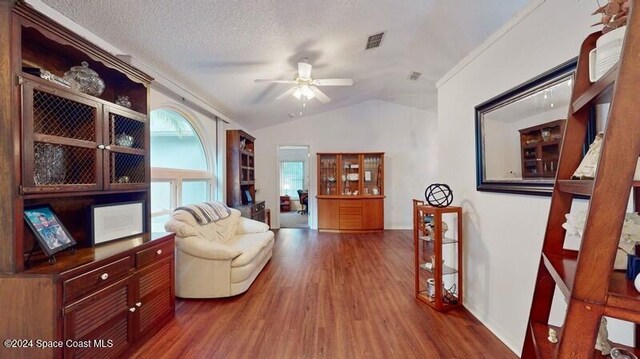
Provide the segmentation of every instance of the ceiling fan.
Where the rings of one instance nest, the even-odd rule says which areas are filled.
[[[293,87],[276,98],[278,100],[286,97],[292,95],[297,99],[309,100],[313,98],[316,98],[324,104],[332,100],[317,87],[320,86],[350,86],[354,84],[354,80],[345,78],[323,79],[315,79],[311,77],[312,65],[308,63],[306,57],[305,60],[298,63],[298,72],[296,76],[293,80],[280,80],[256,79],[255,82],[263,82],[289,84],[295,85]]]

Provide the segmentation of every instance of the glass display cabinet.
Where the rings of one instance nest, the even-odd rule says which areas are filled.
[[[317,191],[318,207],[318,228],[322,231],[336,231],[361,232],[380,231],[384,229],[384,153],[317,153],[317,159],[318,187]]]
[[[463,298],[462,241],[462,213],[461,208],[452,206],[443,208],[439,208],[426,205],[422,201],[413,199],[414,216],[415,282],[415,297],[439,311],[445,311],[461,306]]]

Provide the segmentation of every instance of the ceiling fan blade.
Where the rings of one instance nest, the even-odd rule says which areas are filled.
[[[312,85],[321,86],[352,86],[354,83],[353,79],[341,78],[335,78],[333,79],[314,79],[311,83]]]
[[[280,100],[280,99],[284,98],[293,94],[297,87],[293,87],[291,88],[282,94],[277,97],[276,100]]]
[[[255,79],[254,82],[258,83],[262,82],[277,83],[289,84],[293,84],[296,82],[292,80],[280,80],[262,79]]]
[[[327,103],[331,101],[331,99],[325,94],[316,87],[314,86],[310,86],[310,88],[314,93],[316,97],[319,101],[323,103]]]
[[[310,79],[312,67],[312,65],[308,63],[304,62],[299,62],[298,65],[298,75],[301,79],[305,79],[306,80]]]

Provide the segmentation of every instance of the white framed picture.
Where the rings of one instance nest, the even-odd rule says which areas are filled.
[[[144,201],[136,201],[134,202],[129,202],[92,206],[91,211],[92,239],[93,245],[95,245],[127,237],[144,233]]]

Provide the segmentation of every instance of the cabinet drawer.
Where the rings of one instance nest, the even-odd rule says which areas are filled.
[[[340,204],[341,209],[346,207],[355,208],[361,208],[362,206],[362,202],[359,200],[342,200],[341,199]]]
[[[265,202],[255,204],[252,208],[252,212],[255,213],[262,211],[265,209]]]
[[[341,216],[346,215],[362,215],[362,207],[341,207],[340,210],[340,214]]]
[[[340,217],[340,229],[361,229],[362,225],[362,215],[345,215],[341,214]]]
[[[174,243],[175,242],[171,241],[166,243],[160,244],[144,250],[140,251],[136,253],[136,267],[141,268],[145,266],[153,263],[160,259],[165,258],[173,254],[174,250]]]
[[[98,289],[114,281],[127,275],[134,266],[133,257],[129,256],[76,277],[68,280],[63,283],[64,301],[67,302],[76,299],[85,294]]]

